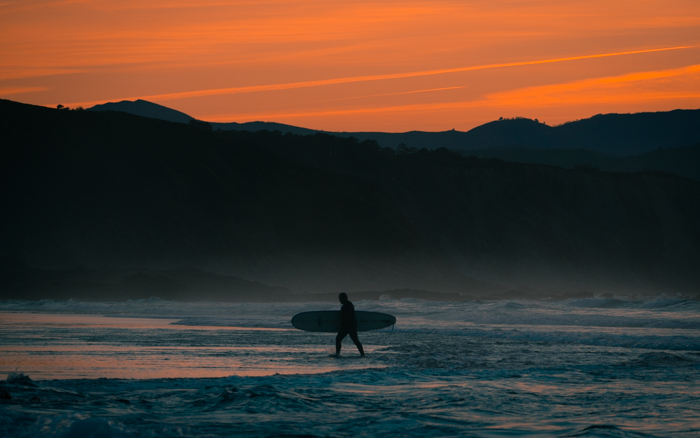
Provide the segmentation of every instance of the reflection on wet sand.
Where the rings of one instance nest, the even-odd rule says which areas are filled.
[[[155,318],[110,317],[96,315],[0,313],[0,331],[5,339],[0,346],[0,374],[19,370],[37,379],[112,378],[144,379],[163,378],[209,378],[232,376],[264,376],[278,374],[322,373],[337,370],[384,366],[366,361],[334,361],[326,357],[327,347],[322,345],[308,345],[303,334],[297,330],[281,328],[200,326],[193,327],[175,324],[179,319]]]

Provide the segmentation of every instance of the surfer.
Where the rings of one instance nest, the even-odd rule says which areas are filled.
[[[362,344],[360,342],[357,333],[357,321],[355,315],[354,305],[349,301],[346,293],[340,293],[339,300],[342,305],[340,312],[340,325],[338,330],[338,334],[336,338],[336,355],[339,355],[342,347],[342,341],[348,334],[359,350],[361,356],[365,356]]]

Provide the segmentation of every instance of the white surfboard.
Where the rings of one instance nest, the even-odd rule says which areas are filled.
[[[340,324],[340,311],[311,311],[297,314],[292,318],[291,322],[294,327],[301,330],[320,332],[337,332]],[[358,325],[358,331],[369,331],[384,328],[395,324],[396,320],[394,316],[384,313],[364,311],[354,311]]]

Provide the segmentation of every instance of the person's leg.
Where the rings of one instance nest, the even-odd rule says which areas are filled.
[[[339,355],[342,347],[342,340],[348,335],[347,331],[341,329],[338,333],[337,337],[336,338],[336,355]]]
[[[357,347],[359,352],[360,352],[361,356],[365,356],[362,344],[360,343],[358,335],[356,330],[349,332],[351,338]]]

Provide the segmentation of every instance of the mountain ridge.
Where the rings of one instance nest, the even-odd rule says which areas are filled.
[[[697,290],[700,280],[700,183],[670,174],[606,172],[589,168],[570,169],[465,156],[446,149],[396,151],[373,142],[322,134],[304,136],[265,131],[214,131],[124,113],[56,110],[0,100],[0,142],[5,159],[0,164],[0,199],[7,213],[0,217],[0,256],[16,258],[40,269],[67,269],[80,264],[88,268],[169,270],[184,266],[300,292],[411,289],[485,296],[511,289],[538,290],[544,293],[585,291],[643,293]]]
[[[99,104],[85,110],[88,111],[115,111],[124,112],[140,116],[145,117],[163,120],[175,123],[188,123],[194,118],[184,113],[158,104],[156,104],[145,100],[139,99],[135,101],[124,100],[119,102],[110,102],[103,104]]]
[[[525,118],[503,119],[485,123],[466,132],[453,130],[438,132],[410,131],[403,133],[369,132],[336,132],[315,130],[272,122],[221,123],[209,122],[214,129],[259,131],[266,130],[305,135],[317,133],[324,133],[344,137],[354,137],[361,141],[366,140],[376,140],[381,146],[396,149],[402,144],[409,148],[420,148],[436,149],[442,147],[458,150],[466,150],[499,147],[562,149],[587,149],[622,156],[645,153],[661,148],[682,147],[700,143],[700,130],[695,128],[700,125],[700,110],[677,110],[662,112],[646,112],[630,114],[599,114],[588,118],[553,126]],[[110,109],[143,115],[143,103],[135,104],[132,111],[128,101],[123,101],[118,104],[106,104],[88,109],[92,111]],[[173,121],[169,108],[151,104],[163,109],[163,119]],[[189,119],[180,118],[180,123],[188,123]]]

